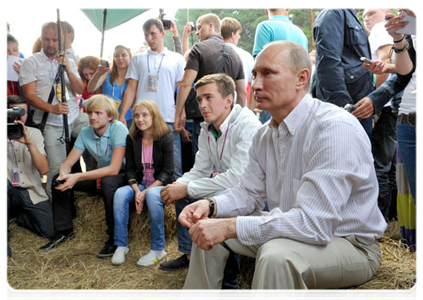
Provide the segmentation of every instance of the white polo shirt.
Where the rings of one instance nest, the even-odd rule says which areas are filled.
[[[126,74],[126,79],[134,79],[138,81],[138,86],[136,96],[136,102],[140,102],[142,100],[151,100],[156,103],[163,117],[165,122],[173,123],[175,115],[175,94],[178,82],[182,80],[184,73],[185,61],[182,55],[178,53],[170,51],[165,48],[164,52],[159,53],[149,50],[147,52],[138,54],[132,57],[128,70]],[[157,91],[152,91],[147,89],[148,83],[148,78],[149,74],[153,76],[158,76]]]
[[[45,55],[44,51],[41,51],[25,59],[22,64],[19,77],[19,82],[21,86],[36,81],[36,95],[47,103],[58,69],[57,59],[51,60]],[[76,95],[71,85],[66,72],[64,72],[64,76],[66,85],[66,98],[69,107],[68,122],[71,125],[78,115],[79,108],[78,108]],[[58,115],[51,113],[49,113],[46,124],[56,126],[63,126],[63,115]],[[45,111],[35,108],[34,111],[33,121],[37,124],[41,123],[44,112]],[[71,59],[69,59],[69,64],[74,74],[80,79],[76,63]],[[54,105],[59,103],[55,95],[51,104]]]
[[[255,63],[253,56],[248,52],[243,49],[238,47],[235,45],[231,43],[225,43],[229,45],[230,45],[233,50],[240,56],[241,60],[242,60],[246,86],[248,86],[248,83],[250,83],[252,79],[252,73],[251,71],[254,66],[254,61]]]

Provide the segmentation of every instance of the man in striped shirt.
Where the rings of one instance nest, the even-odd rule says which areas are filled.
[[[257,57],[253,71],[253,89],[258,108],[268,111],[272,116],[269,125],[261,127],[254,137],[249,153],[249,162],[240,184],[206,200],[200,200],[186,207],[178,219],[182,225],[189,227],[193,242],[191,261],[184,288],[191,289],[220,288],[225,264],[230,249],[237,253],[256,258],[255,271],[251,287],[260,289],[341,288],[359,285],[369,280],[376,272],[381,262],[381,254],[377,240],[383,233],[387,225],[377,205],[378,188],[369,139],[355,117],[332,104],[313,99],[308,95],[311,66],[308,54],[299,44],[286,41],[278,41],[267,45]],[[264,199],[267,199],[270,212],[263,212]]]

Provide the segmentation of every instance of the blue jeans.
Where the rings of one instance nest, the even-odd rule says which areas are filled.
[[[174,180],[182,176],[182,166],[181,147],[181,143],[180,134],[174,131],[174,123],[167,123],[168,127],[170,128],[173,135],[174,143],[173,141],[174,157]]]
[[[372,130],[373,116],[370,117],[366,119],[363,119],[359,120],[359,121],[363,127],[365,131],[369,137],[370,138],[371,138],[372,132]]]
[[[416,128],[406,123],[397,123],[397,132],[398,146],[402,159],[404,167],[407,177],[414,203],[416,203]]]
[[[266,123],[267,121],[271,119],[271,116],[269,112],[265,111],[261,111],[260,116],[260,118],[259,119],[262,124]]]
[[[127,185],[118,189],[114,196],[114,203],[113,207],[115,222],[114,240],[117,246],[127,246],[128,242],[128,226],[130,209],[130,205],[135,202],[135,193],[131,186]],[[150,232],[151,238],[151,250],[162,250],[165,246],[164,221],[164,217],[163,204],[160,196],[160,192],[163,186],[153,187],[147,191],[145,201],[149,212],[151,223],[151,228]],[[141,191],[147,189],[143,183],[138,186]]]
[[[195,164],[195,157],[198,150],[198,139],[201,131],[201,127],[200,125],[204,120],[202,117],[201,119],[193,120],[192,127],[192,134],[191,138],[192,144],[192,151],[193,161]]]

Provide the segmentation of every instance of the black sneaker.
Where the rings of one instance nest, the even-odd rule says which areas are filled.
[[[38,249],[40,251],[48,251],[56,248],[63,243],[70,240],[74,238],[75,236],[73,231],[71,231],[71,232],[67,234],[61,235],[51,240],[47,244],[43,246]]]
[[[107,241],[102,249],[98,254],[97,257],[102,258],[109,257],[113,256],[114,253],[117,248],[117,247],[113,242],[109,241]]]
[[[159,265],[160,269],[167,271],[175,271],[180,269],[189,267],[189,260],[186,254],[185,254],[180,257],[176,259],[162,263]]]

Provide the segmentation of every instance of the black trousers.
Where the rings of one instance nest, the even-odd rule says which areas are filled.
[[[372,151],[374,159],[374,164],[379,186],[378,206],[385,218],[389,220],[396,217],[396,180],[395,176],[396,170],[396,150],[397,146],[396,123],[397,115],[393,113],[391,107],[384,107],[377,122],[376,123],[371,137]]]
[[[104,203],[107,227],[106,233],[109,235],[109,239],[114,239],[114,227],[113,204],[113,200],[115,192],[118,188],[127,184],[125,174],[122,172],[117,175],[108,176],[101,178],[101,189],[97,189],[97,180],[92,180],[80,181],[74,185],[73,189],[62,192],[52,187],[53,203],[53,212],[54,228],[57,235],[64,232],[69,232],[73,230],[73,216],[72,212],[74,207],[74,191],[81,191],[96,195],[102,195]],[[53,179],[53,183],[58,176],[57,174]]]
[[[54,235],[53,221],[52,206],[50,201],[48,200],[33,204],[30,198],[29,193],[26,189],[13,186],[11,182],[7,179],[7,189],[8,211],[8,220],[16,216],[18,225],[26,228],[46,238],[52,238]]]

